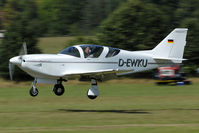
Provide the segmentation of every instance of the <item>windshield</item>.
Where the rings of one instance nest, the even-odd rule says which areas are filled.
[[[81,47],[84,53],[84,57],[87,58],[98,58],[101,54],[103,50],[103,47],[102,46],[94,45],[82,45],[79,47]]]
[[[65,49],[60,52],[59,54],[64,54],[73,56],[78,57],[80,57],[80,54],[77,48],[75,47],[69,47]]]

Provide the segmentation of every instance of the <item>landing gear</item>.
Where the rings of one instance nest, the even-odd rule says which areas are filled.
[[[37,80],[35,79],[32,84],[32,86],[29,92],[32,97],[33,97],[37,96],[39,92],[37,88],[36,89],[36,84]]]
[[[36,90],[32,89],[34,88],[32,87],[29,92],[32,97],[33,97],[37,96],[39,92],[37,88],[34,89]]]
[[[56,82],[58,83],[54,85],[53,92],[58,96],[60,96],[64,94],[65,90],[64,86],[62,84],[62,79],[61,79]]]
[[[60,96],[64,94],[65,90],[63,85],[61,84],[55,84],[53,90],[54,93],[58,96]]]
[[[96,79],[92,78],[91,81],[91,87],[88,91],[87,94],[88,98],[93,100],[93,99],[97,98],[98,95],[99,97],[99,93]]]

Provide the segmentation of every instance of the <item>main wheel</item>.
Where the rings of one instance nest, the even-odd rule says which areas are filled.
[[[34,87],[32,87],[29,92],[32,97],[33,97],[37,96],[39,92],[37,88],[36,87],[34,92],[33,88]]]
[[[60,96],[64,94],[65,90],[63,85],[61,84],[55,84],[54,89],[53,87],[53,92],[58,96]]]
[[[98,97],[95,95],[88,95],[89,90],[88,89],[87,94],[88,98],[92,100],[96,99]]]
[[[97,98],[97,96],[93,95],[88,95],[87,94],[88,98],[92,100]]]

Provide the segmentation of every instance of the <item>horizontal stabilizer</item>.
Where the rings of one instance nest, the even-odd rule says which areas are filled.
[[[177,61],[183,61],[188,59],[173,58],[169,58],[157,57],[153,57],[153,59],[158,60],[164,60]]]

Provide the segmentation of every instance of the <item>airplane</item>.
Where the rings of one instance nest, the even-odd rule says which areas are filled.
[[[152,50],[136,51],[129,51],[105,46],[85,44],[72,46],[67,48],[63,50],[57,54],[27,54],[27,49],[25,44],[23,45],[24,49],[24,54],[14,57],[9,60],[9,71],[11,79],[13,79],[13,65],[17,65],[21,69],[27,73],[34,78],[30,91],[30,95],[34,97],[38,95],[39,91],[36,87],[36,83],[49,83],[54,84],[53,91],[57,96],[61,96],[65,92],[65,88],[62,84],[63,81],[66,81],[72,77],[86,77],[90,79],[91,83],[91,87],[87,93],[88,98],[93,99],[99,96],[99,92],[97,84],[97,80],[102,79],[106,77],[125,75],[157,68],[172,63],[182,63],[183,59],[184,48],[186,44],[187,28],[176,28],[154,48]]]

